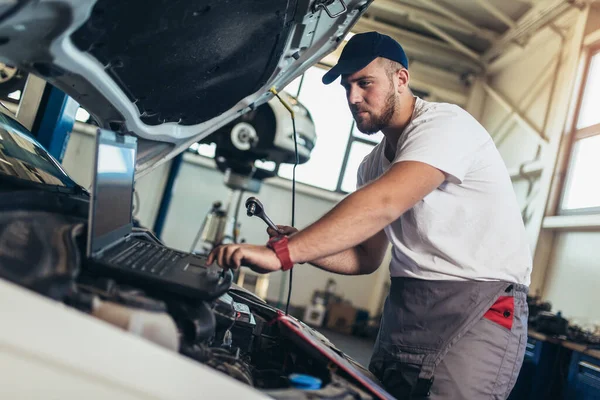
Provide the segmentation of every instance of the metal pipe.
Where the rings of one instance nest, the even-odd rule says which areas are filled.
[[[530,102],[519,104],[519,108],[528,108],[535,99],[536,101],[542,90],[546,89],[546,85],[548,81],[552,76],[549,72],[552,71],[551,66],[555,62],[555,58],[552,58],[549,63],[545,65],[542,69],[544,71],[542,76],[534,82],[534,85],[526,90],[527,96],[530,98]],[[498,146],[505,140],[507,135],[500,136],[504,132],[508,135],[509,123],[513,121],[516,115],[515,110],[511,111],[494,131],[492,135],[494,137],[496,145]],[[556,80],[556,75],[554,77]]]
[[[542,128],[542,132],[546,132],[545,131],[547,127],[550,115],[550,109],[552,105],[555,93],[556,84],[558,80],[558,76],[562,63],[562,55],[564,51],[565,43],[565,36],[558,32],[553,31],[558,35],[560,39],[561,44],[558,53],[558,57],[554,71],[554,79],[552,79],[550,91],[550,97],[547,104],[546,111]]]
[[[493,40],[495,39],[480,28],[463,17],[457,14],[432,0],[418,0],[424,4],[428,7],[436,11],[449,17],[455,21],[460,23],[470,28],[480,36]]]
[[[535,137],[547,145],[548,139],[535,127],[531,121],[519,111],[506,99],[485,83],[483,83],[483,89],[495,100],[502,106],[509,111],[514,111],[515,115],[514,118],[530,131],[535,134]]]
[[[357,33],[375,30],[388,35],[394,38],[400,42],[410,58],[412,56],[416,59],[420,59],[427,60],[428,64],[444,63],[442,64],[452,63],[456,68],[469,70],[477,74],[483,72],[484,68],[481,62],[474,61],[470,58],[462,56],[463,54],[447,43],[436,39],[427,37],[377,21],[368,20],[361,18],[356,24],[353,29]]]
[[[521,38],[530,36],[538,30],[544,27],[570,8],[572,4],[565,0],[554,0],[547,1],[540,5],[536,5],[523,16],[519,20],[514,27],[510,29],[498,39],[495,42],[484,54],[482,58],[485,62],[488,62],[498,55],[502,53],[509,44],[516,42]]]
[[[526,162],[522,164],[517,168],[513,168],[509,169],[509,175],[513,181],[523,179],[527,176],[534,178],[540,176],[543,169],[543,163],[539,160],[533,160],[535,161]]]
[[[483,28],[476,27],[471,24],[465,24],[422,8],[403,3],[387,0],[378,0],[369,6],[369,11],[379,12],[383,15],[390,15],[415,18],[416,19],[424,19],[441,28],[464,34],[473,35],[488,40],[492,41],[501,36],[497,33]]]
[[[420,24],[427,29],[444,40],[459,51],[464,54],[468,56],[478,62],[481,62],[480,56],[475,52],[451,36],[427,21],[423,20],[417,20],[411,19],[412,21]]]
[[[578,231],[596,231],[600,230],[600,215],[596,214],[589,214],[585,215],[571,215],[547,216],[544,218],[542,228],[546,230],[555,230]]]
[[[597,31],[592,32],[585,36],[584,41],[583,43],[584,47],[589,47],[596,44],[596,43],[600,42],[600,30],[595,30]]]
[[[427,47],[431,52],[431,49],[438,51],[447,51],[456,54],[456,51],[448,44],[427,36],[413,32],[379,21],[362,18],[356,23],[354,31],[357,33],[372,30],[376,30],[389,35],[395,38],[400,42],[406,51],[413,47],[421,52],[428,51],[423,49],[423,47]]]
[[[514,28],[516,24],[513,20],[497,8],[487,0],[476,0],[480,5],[480,6],[486,10],[491,14],[504,23],[510,28]]]

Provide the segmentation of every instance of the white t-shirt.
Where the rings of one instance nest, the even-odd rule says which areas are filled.
[[[383,174],[391,164],[403,161],[417,161],[426,163],[444,172],[448,176],[444,183],[391,224],[384,229],[393,246],[390,270],[392,277],[408,277],[429,280],[453,280],[504,281],[529,285],[532,262],[530,249],[520,211],[506,167],[489,134],[471,115],[456,105],[428,102],[417,97],[412,119],[399,139],[394,160],[390,162],[384,155],[386,143],[385,137],[365,158],[358,169],[358,187],[362,186]]]

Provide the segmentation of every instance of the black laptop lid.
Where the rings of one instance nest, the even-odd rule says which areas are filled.
[[[97,134],[93,181],[91,193],[88,234],[88,256],[91,256],[132,232],[132,213],[133,191],[137,142],[136,137],[119,135],[113,132],[99,129]]]

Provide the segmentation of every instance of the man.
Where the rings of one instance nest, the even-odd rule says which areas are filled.
[[[349,105],[359,129],[368,134],[382,131],[384,138],[363,161],[358,170],[358,188],[322,218],[302,231],[284,228],[289,237],[278,237],[267,246],[233,245],[216,248],[208,258],[226,268],[238,268],[242,263],[264,273],[289,268],[295,263],[309,262],[325,270],[342,274],[369,274],[379,267],[390,242],[393,256],[390,265],[392,281],[370,367],[388,391],[398,398],[465,399],[505,399],[513,387],[523,359],[527,332],[527,313],[526,296],[532,261],[520,212],[506,168],[488,133],[473,117],[456,105],[428,102],[414,96],[409,87],[408,60],[401,46],[388,36],[370,32],[353,36],[344,49],[337,65],[324,75],[323,82],[328,85],[341,75]]]

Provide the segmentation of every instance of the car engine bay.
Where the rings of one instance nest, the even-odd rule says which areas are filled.
[[[66,301],[114,324],[111,313],[99,309],[118,305],[132,315],[144,311],[171,317],[175,323],[179,353],[225,374],[243,383],[263,391],[274,398],[328,398],[371,399],[372,395],[352,382],[352,378],[293,334],[286,326],[291,323],[302,329],[301,323],[286,316],[242,288],[233,287],[225,294],[213,301],[194,304],[172,297],[164,297],[158,300],[132,287],[121,286],[111,279],[87,279],[85,283],[78,283],[78,293]],[[290,377],[294,374],[307,374],[322,382],[321,389],[307,392],[301,387],[291,384]],[[305,331],[324,344],[334,349],[333,345],[319,334],[304,326]],[[98,303],[98,297],[103,299],[100,306],[93,306]],[[160,323],[153,326],[159,330]]]
[[[7,249],[0,256],[0,277],[106,322],[212,368],[262,392],[275,399],[360,399],[387,398],[387,394],[377,387],[376,379],[366,370],[341,352],[321,334],[272,306],[245,289],[232,284],[227,292],[209,301],[192,300],[156,290],[147,290],[87,271],[80,255],[84,240],[82,218],[87,210],[86,194],[75,196],[31,190],[2,190],[0,202],[7,206],[0,220],[0,248]]]

